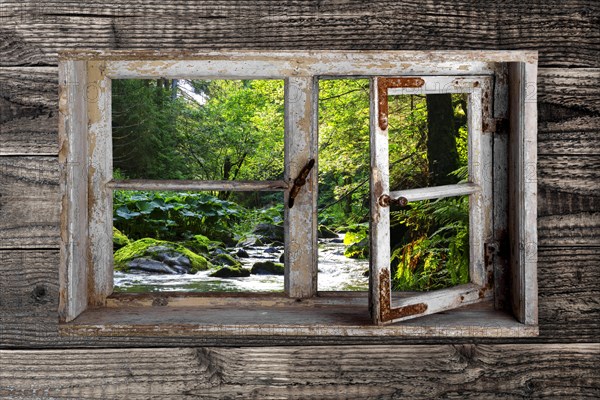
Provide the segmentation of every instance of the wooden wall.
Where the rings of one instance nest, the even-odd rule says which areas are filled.
[[[592,0],[498,1],[468,2],[441,1],[293,0],[119,1],[0,0],[0,397],[149,398],[152,394],[158,398],[391,398],[600,398],[600,129],[600,2]],[[539,91],[539,163],[539,337],[518,339],[394,339],[358,337],[341,341],[335,338],[194,338],[60,337],[57,331],[59,214],[57,144],[57,51],[76,48],[201,50],[206,49],[534,49],[540,52]]]

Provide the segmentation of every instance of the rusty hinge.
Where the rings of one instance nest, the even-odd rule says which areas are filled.
[[[409,200],[404,197],[393,198],[386,194],[382,194],[378,199],[378,204],[382,207],[388,207],[392,205],[396,205],[401,207],[405,207],[408,205],[408,201]]]
[[[415,88],[422,87],[425,82],[422,78],[416,77],[399,77],[397,78],[377,78],[378,96],[378,105],[379,111],[378,116],[379,126],[381,130],[386,130],[388,127],[388,88]]]
[[[306,179],[311,170],[314,166],[315,162],[315,159],[312,159],[303,167],[298,176],[294,181],[293,187],[291,188],[288,203],[288,207],[291,208],[293,207],[295,198],[299,192],[302,186],[306,185]]]

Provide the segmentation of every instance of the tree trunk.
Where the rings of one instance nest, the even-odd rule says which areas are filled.
[[[459,168],[459,159],[456,144],[453,107],[451,94],[433,94],[426,96],[426,100],[428,113],[427,120],[428,129],[427,148],[430,178],[430,183],[436,186],[456,183],[456,178],[449,174]]]

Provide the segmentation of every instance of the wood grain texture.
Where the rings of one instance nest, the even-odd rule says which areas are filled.
[[[0,249],[5,248],[57,247],[59,239],[59,221],[60,201],[58,193],[58,182],[59,178],[57,157],[0,157]]]
[[[97,350],[0,351],[0,395],[14,398],[37,397],[94,399],[105,398],[123,399],[168,398],[237,399],[261,398],[270,399],[410,399],[459,398],[463,399],[594,398],[600,397],[600,379],[596,371],[600,366],[600,345],[593,344],[539,345],[521,344],[499,345],[458,345],[343,347],[200,348]]]
[[[56,52],[76,47],[95,49],[154,49],[159,42],[162,49],[182,49],[195,50],[225,48],[385,49],[523,49],[540,50],[540,66],[563,67],[567,66],[596,67],[598,59],[598,2],[573,0],[563,2],[530,4],[515,0],[497,4],[493,2],[459,3],[448,1],[411,1],[395,2],[383,1],[367,2],[351,0],[301,0],[248,2],[219,0],[186,2],[178,1],[165,4],[155,0],[142,3],[119,1],[103,4],[87,1],[76,4],[56,0],[42,3],[31,1],[19,2],[13,0],[3,2],[0,11],[4,27],[1,34],[4,54],[0,66],[31,65],[56,65]]]
[[[57,68],[36,68],[22,67],[20,68],[0,68],[0,155],[11,155],[30,154],[34,155],[57,154],[58,150],[58,75]],[[0,47],[0,55],[3,51]]]
[[[233,337],[224,335],[207,337],[126,337],[122,336],[104,337],[59,336],[57,310],[58,302],[58,267],[59,259],[57,250],[30,250],[26,251],[0,251],[0,265],[2,269],[2,279],[0,283],[0,348],[25,347],[116,347],[230,345],[261,345],[318,344],[322,345],[343,344],[442,343],[464,343],[464,338],[442,338],[428,339],[424,338],[322,337]],[[539,314],[540,336],[536,338],[522,338],[518,340],[535,343],[562,342],[596,342],[600,334],[600,281],[600,247],[592,248],[540,248],[538,255],[539,293]],[[515,340],[510,338],[496,339],[468,339],[480,343],[508,343]]]

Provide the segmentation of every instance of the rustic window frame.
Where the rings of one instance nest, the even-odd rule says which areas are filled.
[[[63,200],[61,235],[60,297],[59,314],[63,322],[71,321],[88,308],[103,307],[112,291],[112,188],[139,188],[139,182],[112,182],[112,159],[110,137],[110,79],[119,78],[284,79],[286,104],[285,174],[283,182],[244,182],[242,190],[285,190],[286,203],[291,181],[309,160],[317,158],[318,79],[332,77],[463,76],[496,75],[494,116],[508,113],[510,136],[493,138],[499,152],[508,151],[508,164],[492,166],[495,170],[508,169],[508,178],[493,189],[510,188],[509,204],[493,210],[494,216],[510,210],[508,226],[511,256],[511,301],[514,315],[525,329],[510,332],[529,335],[537,333],[536,223],[536,189],[535,176],[537,121],[535,98],[538,53],[522,51],[462,52],[349,51],[209,52],[200,54],[114,51],[79,51],[61,53],[59,66],[60,94],[61,185]],[[290,298],[314,298],[317,294],[317,231],[316,227],[317,174],[311,173],[293,208],[286,207],[286,270],[285,291]],[[193,185],[196,190],[236,189],[229,182],[184,182],[172,189]],[[493,258],[493,249],[500,245],[492,240],[484,256]],[[150,182],[152,189],[169,189],[169,184]],[[375,313],[375,323],[384,322]],[[290,162],[290,154],[294,154],[294,162]]]

